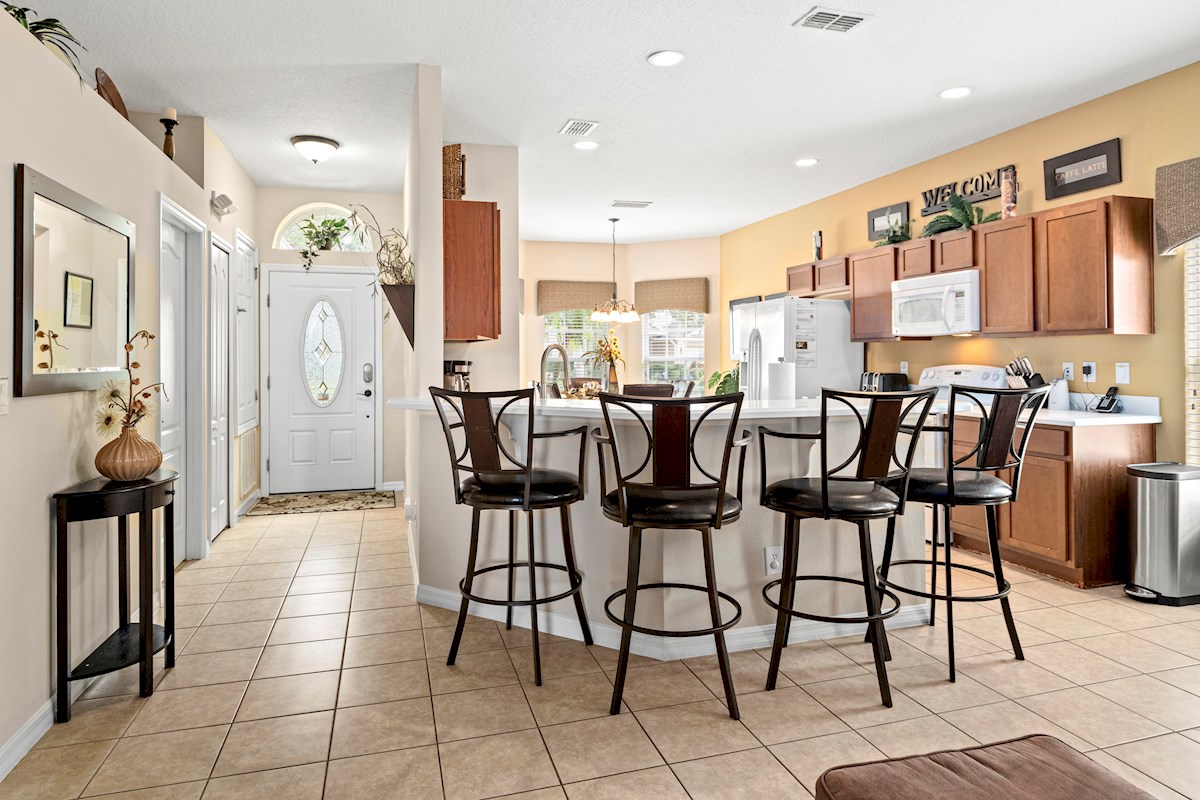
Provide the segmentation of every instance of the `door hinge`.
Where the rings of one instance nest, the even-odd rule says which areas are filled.
[[[259,399],[259,392],[256,388],[256,390],[254,390],[254,400],[257,402]]]
[[[270,297],[269,293],[266,297],[266,305],[269,309],[270,305]]]
[[[271,379],[269,375],[266,378],[266,389],[270,391],[270,387]]]
[[[266,471],[270,472],[270,460],[268,457],[266,460]]]
[[[254,269],[254,278],[257,280],[259,276],[259,266],[255,264]]]

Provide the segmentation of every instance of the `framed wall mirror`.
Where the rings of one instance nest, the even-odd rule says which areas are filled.
[[[16,397],[97,389],[107,379],[124,377],[124,344],[132,333],[135,226],[130,221],[22,164],[17,166],[16,187],[14,379]]]

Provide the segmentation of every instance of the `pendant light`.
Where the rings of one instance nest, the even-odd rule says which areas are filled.
[[[610,218],[613,227],[612,238],[612,263],[613,295],[611,299],[596,306],[591,315],[591,320],[613,324],[637,322],[640,318],[633,304],[623,300],[618,300],[616,292],[616,223],[620,220],[617,218]]]

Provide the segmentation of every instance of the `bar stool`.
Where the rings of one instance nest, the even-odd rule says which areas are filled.
[[[820,431],[810,433],[786,432],[759,427],[761,470],[761,505],[786,514],[782,578],[767,583],[762,592],[765,602],[778,612],[766,688],[769,692],[776,687],[782,651],[787,644],[792,617],[831,623],[866,623],[869,629],[882,704],[890,708],[893,704],[884,662],[889,659],[884,621],[899,612],[900,597],[885,588],[878,594],[869,524],[874,519],[888,519],[889,541],[894,533],[896,515],[904,513],[904,493],[918,437],[914,432],[905,446],[900,438],[903,421],[914,418],[913,431],[922,430],[937,391],[932,388],[902,392],[865,392],[822,389]],[[858,528],[862,579],[825,575],[798,575],[800,521],[807,518],[853,522]],[[867,612],[858,617],[838,617],[799,611],[794,609],[795,584],[802,581],[836,582],[862,586]],[[815,440],[820,444],[820,477],[791,478],[767,483],[767,437],[789,440]],[[846,459],[832,466],[828,439],[832,415],[843,421],[834,424],[858,423],[858,438]],[[772,600],[769,591],[778,586],[779,601]],[[885,610],[881,608],[885,596],[893,605]]]
[[[459,648],[470,602],[506,607],[506,628],[512,629],[512,607],[529,606],[536,685],[542,684],[537,607],[572,596],[586,645],[593,642],[580,591],[583,579],[576,566],[570,520],[570,505],[584,499],[583,476],[587,426],[559,432],[534,433],[534,388],[503,392],[462,392],[430,387],[449,450],[456,503],[472,507],[472,522],[466,574],[459,587],[463,598],[446,664],[454,665]],[[508,511],[508,562],[478,568],[476,563],[482,510]],[[560,510],[565,566],[535,560],[534,510],[555,509]],[[579,466],[576,474],[534,467],[533,449],[535,441],[579,435]],[[527,517],[529,599],[515,599],[517,535],[517,513],[523,511]],[[507,448],[501,429],[501,415],[525,413],[527,433],[523,438],[524,460]],[[492,599],[472,592],[475,578],[497,570],[507,570],[508,583],[507,599]],[[565,571],[570,584],[567,590],[541,599],[537,595],[537,568]],[[462,449],[454,436],[462,429]]]
[[[736,720],[739,714],[724,633],[741,619],[742,607],[731,595],[717,591],[711,532],[737,520],[741,513],[745,449],[751,440],[748,432],[734,440],[744,396],[740,393],[715,397],[679,398],[651,398],[602,393],[600,399],[607,435],[594,428],[601,478],[602,510],[606,517],[630,529],[626,587],[611,594],[605,601],[605,615],[623,631],[610,713],[619,714],[627,672],[632,632],[665,637],[714,636],[718,660],[730,717]],[[694,530],[701,534],[706,581],[704,586],[677,582],[639,583],[642,534],[645,529]],[[688,630],[659,630],[635,624],[637,597],[642,590],[673,589],[701,592],[707,596],[712,626],[708,628]],[[720,464],[715,473],[706,468],[696,452],[696,440],[702,428],[723,435]],[[614,417],[635,422],[625,427],[629,437],[645,438],[645,448],[623,445],[613,422]],[[733,449],[739,449],[736,495],[726,492]],[[610,449],[618,488],[608,492],[604,449]],[[625,597],[623,615],[619,617],[610,609],[613,601]],[[720,600],[733,607],[733,615],[722,621]],[[716,411],[727,411],[729,416],[714,417]],[[700,411],[693,424],[692,409]]]
[[[936,583],[938,536],[935,528],[932,559],[891,560],[894,529],[889,527],[882,564],[877,573],[879,591],[886,592],[890,589],[931,600],[931,608],[938,599],[945,601],[950,682],[956,681],[954,649],[953,603],[958,602],[985,602],[999,599],[1016,660],[1025,660],[1008,599],[1012,586],[1004,579],[998,540],[997,506],[1017,500],[1023,459],[1036,418],[1045,404],[1051,387],[1000,389],[952,386],[946,426],[927,426],[924,431],[947,434],[947,447],[954,447],[957,405],[971,402],[982,417],[975,445],[963,455],[955,458],[952,450],[947,454],[945,467],[912,469],[906,491],[907,501],[932,504],[936,522],[939,506],[942,514],[945,578],[945,593],[938,593]],[[958,506],[981,506],[985,508],[992,570],[952,562],[951,509]],[[890,566],[917,564],[934,567],[930,591],[906,587],[888,579]],[[956,569],[981,575],[996,581],[996,592],[984,595],[954,595],[952,571]],[[1012,482],[1007,482],[994,473],[1011,470]]]
[[[669,383],[662,383],[658,384],[626,384],[622,389],[621,393],[628,396],[654,397],[659,398],[667,398],[673,396],[675,389],[674,385]]]

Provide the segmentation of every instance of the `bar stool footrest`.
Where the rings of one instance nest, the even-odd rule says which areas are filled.
[[[581,589],[583,580],[582,574],[577,571],[573,573],[564,565],[534,561],[535,567],[562,571],[568,573],[570,588],[563,592],[545,597],[539,597],[533,601],[527,599],[511,601],[484,597],[468,592],[465,587],[466,579],[461,580],[459,584],[460,593],[468,600],[482,604],[511,607],[539,605],[558,601],[578,594]],[[504,563],[490,566],[476,570],[473,574],[473,579],[487,573],[499,570],[509,570],[510,564]],[[528,567],[527,563],[511,565],[513,570],[527,571]]]
[[[1011,583],[1005,580],[1003,589],[991,594],[983,595],[952,595],[941,593],[933,593],[907,587],[885,579],[880,568],[877,572],[877,578],[882,586],[910,595],[949,602],[985,602],[1003,599],[1011,593]],[[891,560],[889,568],[908,565],[920,565],[942,567],[945,563],[929,559]],[[964,564],[951,563],[950,568],[983,575],[995,581],[995,574],[983,568]]]
[[[864,614],[859,616],[828,616],[813,614],[783,607],[780,603],[769,596],[769,591],[776,587],[782,587],[784,579],[777,579],[768,583],[763,587],[762,594],[766,604],[777,611],[782,611],[794,617],[815,621],[839,624],[867,624],[888,619],[896,615],[900,609],[900,598],[893,592],[887,589],[882,590],[883,595],[893,602],[893,606],[877,615]],[[832,582],[844,583],[866,588],[864,581],[845,577],[821,575],[804,575],[795,577],[794,583],[809,581]]]
[[[736,625],[742,617],[742,608],[739,602],[730,595],[720,591],[716,592],[719,598],[732,605],[735,611],[733,617],[717,626],[698,630],[663,630],[648,628],[626,622],[612,612],[610,606],[617,598],[622,597],[627,593],[627,589],[620,589],[609,596],[604,603],[604,612],[609,619],[623,629],[647,635],[670,637],[691,637],[713,635],[729,629]],[[668,588],[695,591],[708,595],[709,589],[704,586],[672,582],[670,583],[660,583],[638,584],[637,591]]]

